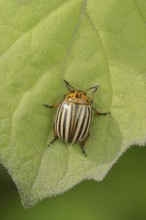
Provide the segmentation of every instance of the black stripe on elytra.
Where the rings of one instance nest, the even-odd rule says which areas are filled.
[[[86,127],[82,136],[83,140],[85,137],[85,135],[87,131],[87,128],[89,131],[88,126],[89,128],[89,123],[91,116],[91,112],[89,107],[87,107],[88,111],[88,118],[87,122]]]
[[[80,141],[78,140],[81,134],[83,128],[85,129],[86,127],[84,128],[85,121],[85,120],[87,116],[87,107],[86,106],[82,108],[85,108],[84,116],[82,120],[82,122],[78,135],[76,141]],[[88,115],[88,117],[89,117],[89,116]]]
[[[90,131],[92,117],[92,109],[90,107],[90,122],[89,129]]]
[[[74,109],[74,114],[72,114],[71,124],[71,128],[69,136],[69,142],[72,142],[72,140],[74,129],[76,118],[77,113],[79,106],[78,104],[73,104],[73,106],[72,106]]]
[[[75,104],[70,103],[70,110],[71,108],[70,115],[70,119],[68,123],[69,123],[69,127],[68,138],[69,143],[70,141],[71,135],[73,124],[73,119],[74,121],[73,116],[73,112],[74,106]]]
[[[78,111],[77,113],[76,111],[76,115],[75,122],[76,122],[75,126],[73,130],[72,137],[71,139],[73,140],[75,134],[78,124],[80,118],[80,114],[81,116],[83,106],[81,106],[80,111],[78,117],[77,116]],[[79,110],[80,109],[76,110],[79,111]]]
[[[66,125],[66,121],[67,115],[69,112],[68,108],[65,108],[64,111],[65,111],[63,121],[63,129],[62,127],[63,131],[62,138],[65,139],[65,133]],[[68,106],[70,104],[68,103],[64,104]],[[62,117],[63,117],[63,116],[62,115]]]
[[[91,108],[88,107],[90,114],[89,118],[90,120],[89,124],[88,125],[88,131],[86,135],[87,136],[89,132],[91,124],[92,115],[92,111]]]
[[[58,132],[60,137],[62,138],[61,133],[61,128],[62,130],[61,123],[62,116],[63,108],[63,104],[65,103],[62,103],[62,107],[58,113],[59,114],[60,112],[60,116],[58,116],[58,123],[57,121],[58,127]]]

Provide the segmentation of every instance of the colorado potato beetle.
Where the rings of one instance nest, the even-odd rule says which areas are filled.
[[[92,110],[94,111],[97,116],[101,116],[109,114],[109,112],[102,112],[104,113],[99,112],[93,107],[91,107],[92,103],[93,103],[94,95],[97,90],[98,86],[94,86],[88,89],[88,90],[92,90],[91,97],[89,98],[84,91],[81,91],[76,89],[72,86],[65,80],[64,81],[68,90],[68,91],[60,102],[54,105],[43,104],[46,106],[44,107],[57,109],[55,120],[52,126],[53,127],[54,137],[52,141],[51,141],[49,145],[51,144],[58,138],[66,142],[67,143],[79,143],[81,147],[83,154],[85,154],[86,155],[84,147],[87,140],[90,134],[90,128],[92,116]]]

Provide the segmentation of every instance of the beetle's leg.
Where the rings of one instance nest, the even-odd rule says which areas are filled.
[[[101,116],[106,115],[111,113],[109,112],[102,112],[102,113],[97,111],[96,109],[92,107],[92,111],[93,109],[94,111],[95,112],[97,116]]]
[[[85,148],[84,147],[90,135],[90,132],[84,139],[80,141],[80,145],[83,153],[86,157],[87,156],[85,150]]]
[[[55,142],[55,141],[58,137],[55,130],[55,123],[52,124],[52,126],[54,135],[54,139],[53,137],[52,141],[49,141],[51,142],[47,145],[49,146]]]
[[[59,137],[55,136],[54,137],[52,140],[53,141],[49,141],[51,142],[47,145],[49,146],[55,142],[55,140]]]
[[[58,108],[58,107],[61,102],[57,103],[53,105],[43,104],[43,106],[45,106],[47,108]]]

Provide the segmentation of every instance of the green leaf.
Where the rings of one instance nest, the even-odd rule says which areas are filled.
[[[107,172],[124,151],[134,144],[144,145],[146,141],[146,50],[145,42],[146,36],[146,4],[145,0],[134,1],[130,0],[107,0],[103,1],[97,0],[83,1],[79,0],[69,1],[65,0],[47,1],[43,0],[39,1],[1,0],[0,5],[1,10],[0,17],[0,85],[0,161],[8,170],[16,184],[20,193],[23,205],[28,208],[44,198],[62,193],[81,181],[87,179],[102,180]],[[86,145],[86,158],[82,153],[79,144],[70,145],[58,140],[48,148],[48,140],[52,140],[53,134],[51,126],[56,111],[43,108],[42,103],[53,104],[61,100],[66,90],[63,79],[64,78],[78,89],[83,90],[97,84],[101,86],[95,96],[93,106],[101,112],[110,111],[110,115],[103,117],[96,117],[94,114],[91,129],[91,135]]]

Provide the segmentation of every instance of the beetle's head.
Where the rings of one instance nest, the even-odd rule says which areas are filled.
[[[86,105],[90,104],[90,100],[89,99],[84,91],[74,90],[72,91],[67,92],[64,96],[64,100],[70,101],[75,103],[84,104],[88,104]]]
[[[95,86],[88,89],[86,90],[92,90],[92,94],[91,99],[89,98],[88,97],[86,93],[84,92],[86,91],[81,91],[76,89],[69,84],[65,79],[64,81],[66,84],[67,89],[69,90],[64,96],[64,100],[76,103],[89,105],[92,104],[93,100],[93,96],[96,91],[98,87],[99,86]]]

